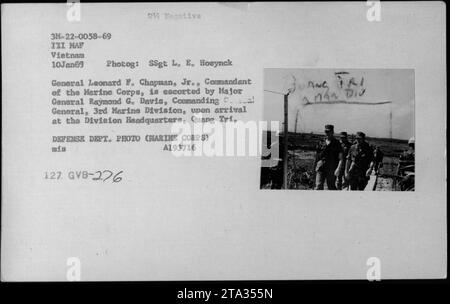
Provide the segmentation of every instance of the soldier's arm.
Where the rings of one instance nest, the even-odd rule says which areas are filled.
[[[379,166],[382,167],[383,163],[384,156],[383,152],[380,151],[379,162]]]

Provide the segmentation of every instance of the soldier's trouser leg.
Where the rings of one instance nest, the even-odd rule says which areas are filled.
[[[327,185],[328,190],[337,190],[336,187],[336,176],[334,174],[334,170],[329,170],[327,173],[326,179]]]
[[[358,179],[355,177],[350,177],[349,180],[349,184],[350,190],[358,190]]]
[[[324,188],[325,175],[324,172],[316,172],[315,190],[323,190]]]

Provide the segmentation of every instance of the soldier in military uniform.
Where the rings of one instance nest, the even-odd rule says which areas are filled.
[[[383,166],[383,162],[384,154],[381,150],[379,146],[376,146],[374,150],[374,158],[373,160],[374,164],[374,168],[375,174],[377,174],[378,176],[380,168]]]
[[[323,190],[325,181],[326,181],[328,190],[336,190],[336,178],[341,170],[342,166],[342,161],[343,157],[342,148],[338,140],[334,136],[334,125],[326,125],[325,130],[326,138],[318,144],[317,148],[316,169],[316,181],[315,190]]]
[[[402,191],[408,190],[409,191],[414,190],[415,178],[415,173],[414,175],[415,167],[415,141],[414,137],[409,139],[408,144],[409,148],[400,155],[399,159],[398,170],[397,174],[403,177],[399,184]]]
[[[347,161],[345,169],[345,175],[349,182],[350,190],[363,190],[366,186],[373,167],[373,150],[370,146],[365,140],[365,134],[362,132],[357,132],[356,137],[356,144],[352,145],[347,156]]]
[[[338,175],[336,179],[336,187],[339,191],[340,189],[348,187],[348,182],[344,175],[347,156],[350,148],[352,144],[348,141],[348,137],[347,132],[341,132],[340,135],[340,142],[342,150],[342,165]]]
[[[415,141],[414,137],[413,137],[409,139],[408,144],[408,150],[404,151],[400,156],[400,160],[405,161],[409,161],[413,162],[415,159]]]

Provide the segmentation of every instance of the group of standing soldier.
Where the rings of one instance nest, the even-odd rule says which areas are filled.
[[[368,182],[369,177],[374,169],[377,175],[379,169],[382,164],[383,154],[379,147],[374,149],[366,142],[364,132],[356,132],[356,140],[353,144],[348,140],[348,136],[346,132],[341,132],[339,141],[334,136],[334,125],[325,125],[325,139],[319,142],[317,148],[316,167],[315,165],[316,177],[315,190],[323,190],[326,182],[328,190],[340,190],[344,189],[357,190],[364,190]]]

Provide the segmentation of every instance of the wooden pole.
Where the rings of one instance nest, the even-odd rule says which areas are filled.
[[[283,188],[287,190],[288,184],[287,186],[288,162],[288,95],[290,94],[285,94],[284,97],[284,141],[283,162]]]

